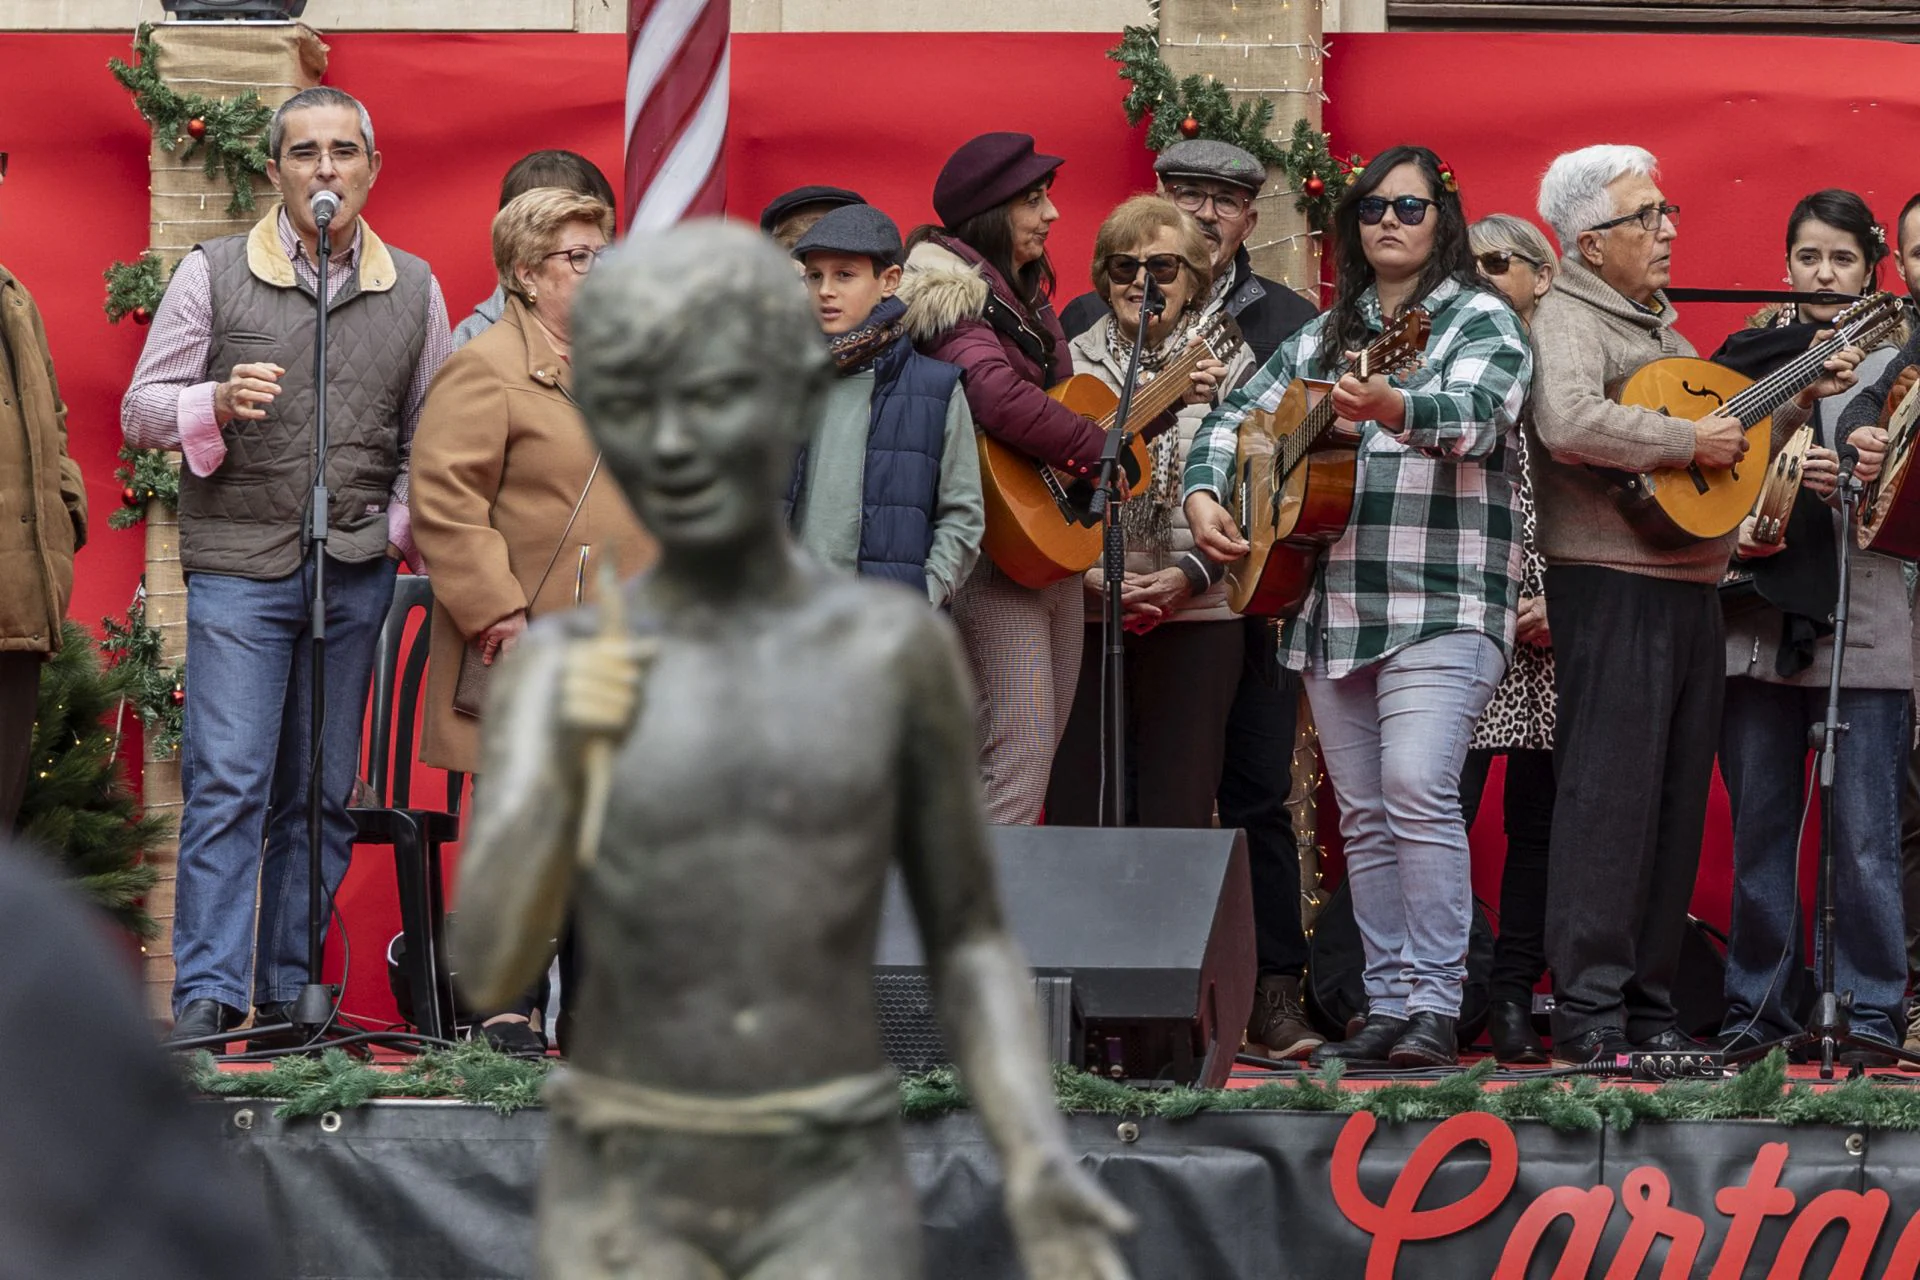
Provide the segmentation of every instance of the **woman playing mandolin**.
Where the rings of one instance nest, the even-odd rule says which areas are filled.
[[[1894,359],[1899,343],[1891,340],[1868,352],[1856,370],[1859,383],[1819,402],[1807,424],[1815,432],[1800,494],[1780,545],[1757,544],[1750,521],[1743,527],[1733,584],[1723,589],[1727,675],[1718,760],[1732,808],[1734,859],[1723,1042],[1734,1049],[1798,1033],[1803,967],[1797,881],[1808,730],[1824,717],[1832,653],[1831,617],[1838,592],[1834,541],[1849,534],[1827,502],[1835,487],[1842,414]],[[1849,636],[1842,672],[1841,713],[1850,730],[1841,740],[1835,781],[1836,905],[1847,923],[1835,938],[1838,985],[1853,992],[1852,1030],[1891,1043],[1898,1040],[1906,974],[1900,886],[1899,818],[1912,687],[1911,612],[1902,563],[1885,555],[1856,550],[1852,559]],[[1800,200],[1786,224],[1787,282],[1794,291],[1872,294],[1889,248],[1866,201],[1849,190],[1823,190]],[[1757,379],[1804,352],[1842,310],[1840,304],[1796,304],[1764,311],[1724,343],[1713,359]],[[1848,1049],[1867,1066],[1891,1066],[1891,1056]],[[1862,479],[1871,479],[1877,456],[1858,467]]]
[[[1220,572],[1209,558],[1195,551],[1180,504],[1184,458],[1208,406],[1196,403],[1181,411],[1177,428],[1158,435],[1149,449],[1150,476],[1121,511],[1128,549],[1123,595],[1126,624],[1127,710],[1133,820],[1142,826],[1191,828],[1211,826],[1224,755],[1226,724],[1244,662],[1244,627],[1227,606]],[[1070,343],[1075,373],[1095,377],[1117,394],[1124,379],[1150,278],[1166,302],[1160,316],[1149,317],[1141,366],[1145,380],[1188,352],[1195,339],[1212,277],[1209,244],[1195,221],[1162,196],[1141,195],[1124,202],[1109,215],[1096,236],[1092,282],[1109,309],[1106,316]],[[1055,762],[1046,804],[1050,824],[1096,825],[1099,820],[1103,568],[1097,565],[1084,574],[1087,619],[1079,688]],[[1235,335],[1229,366],[1211,358],[1200,363],[1231,387],[1251,372],[1252,355]]]
[[[1253,409],[1275,410],[1297,377],[1339,379],[1331,392],[1338,414],[1361,433],[1352,521],[1323,558],[1301,611],[1282,632],[1282,660],[1302,671],[1341,817],[1353,903],[1366,954],[1367,1023],[1356,1035],[1313,1055],[1415,1068],[1454,1062],[1471,908],[1467,835],[1459,808],[1458,783],[1474,723],[1501,677],[1514,635],[1520,552],[1513,493],[1518,420],[1532,377],[1532,356],[1520,322],[1508,303],[1477,277],[1453,175],[1429,149],[1403,146],[1384,151],[1359,174],[1335,211],[1336,277],[1334,307],[1301,330],[1203,425],[1186,468],[1186,515],[1198,546],[1223,563],[1250,549],[1224,503],[1234,501],[1236,435]],[[1423,364],[1403,379],[1356,376],[1347,366],[1397,319],[1416,307],[1430,314],[1431,332]]]
[[[1095,423],[1047,395],[1047,388],[1072,374],[1071,358],[1050,298],[1054,278],[1045,243],[1058,214],[1049,193],[1060,158],[1037,153],[1030,135],[991,132],[963,144],[941,169],[931,200],[942,225],[916,230],[899,296],[907,306],[907,330],[922,353],[958,366],[977,429],[1082,481],[1096,475],[1105,435]],[[981,766],[990,822],[1029,825],[1040,818],[1053,756],[1067,720],[1081,662],[1083,606],[1077,573],[1036,589],[1015,582],[985,555],[951,601],[979,702]],[[1200,369],[1188,394],[1198,401],[1211,399],[1215,376]],[[1171,426],[1171,413],[1145,433]],[[989,550],[994,513],[989,505]]]

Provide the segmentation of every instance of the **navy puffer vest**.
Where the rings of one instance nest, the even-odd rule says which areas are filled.
[[[863,482],[862,519],[858,564],[860,574],[901,581],[926,595],[925,563],[933,542],[948,405],[961,379],[958,367],[920,355],[904,335],[874,358],[875,389],[872,395]],[[802,450],[790,489],[790,510],[804,494],[807,454]],[[889,323],[882,309],[900,306],[891,299],[876,310],[869,323]]]

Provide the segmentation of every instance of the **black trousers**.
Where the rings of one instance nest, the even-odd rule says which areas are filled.
[[[1533,989],[1546,969],[1545,938],[1548,864],[1555,798],[1554,758],[1552,751],[1533,749],[1470,750],[1459,787],[1466,825],[1471,828],[1479,808],[1492,759],[1499,754],[1507,757],[1503,799],[1506,852],[1500,884],[1499,926],[1489,987],[1491,1000],[1515,1002],[1530,1009]]]
[[[10,835],[14,830],[30,776],[32,735],[36,718],[40,675],[45,655],[31,652],[0,651],[0,836]]]
[[[1901,805],[1901,852],[1909,990],[1920,993],[1920,746],[1910,750],[1907,778]]]
[[[1672,987],[1697,867],[1725,689],[1723,620],[1715,586],[1659,579],[1591,566],[1553,566],[1545,575],[1556,659],[1558,781],[1549,860],[1546,954],[1555,982],[1554,1035],[1563,1041],[1603,1026],[1618,1027],[1637,1044],[1675,1025]]]
[[[1277,632],[1270,620],[1249,617],[1240,624],[1246,628],[1245,659],[1226,727],[1227,753],[1217,794],[1220,826],[1242,828],[1247,836],[1259,974],[1303,977],[1309,952],[1301,920],[1301,880],[1297,841],[1286,802],[1291,791],[1300,686],[1298,676],[1278,663]]]
[[[1243,663],[1240,621],[1167,622],[1149,632],[1124,636],[1129,779],[1129,822],[1138,826],[1171,828],[1211,827],[1226,743],[1228,715]],[[1091,622],[1085,629],[1084,652],[1073,706],[1052,766],[1046,800],[1046,818],[1050,825],[1095,826],[1100,820],[1102,661],[1103,627]]]

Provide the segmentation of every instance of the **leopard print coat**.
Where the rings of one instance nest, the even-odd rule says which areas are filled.
[[[1515,642],[1505,676],[1476,725],[1469,747],[1482,750],[1553,749],[1555,712],[1554,671],[1551,649]],[[1544,595],[1545,561],[1536,544],[1536,515],[1526,430],[1520,436],[1520,481],[1514,486],[1515,504],[1521,518],[1522,556],[1521,596]]]

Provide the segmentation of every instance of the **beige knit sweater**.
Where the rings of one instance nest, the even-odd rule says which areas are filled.
[[[1594,465],[1636,471],[1685,465],[1692,460],[1695,442],[1692,424],[1651,410],[1617,404],[1606,390],[1652,360],[1697,354],[1691,344],[1671,327],[1676,314],[1669,304],[1656,316],[1633,303],[1599,278],[1578,257],[1563,257],[1552,289],[1540,303],[1530,329],[1536,358],[1529,427],[1542,447],[1534,453],[1539,547],[1550,565],[1593,565],[1660,578],[1715,584],[1724,575],[1736,535],[1673,549],[1658,549],[1641,538],[1616,506],[1616,484],[1591,469]]]

